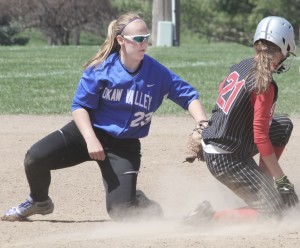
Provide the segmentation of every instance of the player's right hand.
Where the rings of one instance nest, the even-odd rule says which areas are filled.
[[[92,137],[91,137],[87,139],[86,138],[87,147],[89,155],[92,160],[97,160],[104,161],[106,156],[104,150],[100,142],[96,136]]]
[[[294,185],[290,182],[286,175],[283,175],[282,177],[276,180],[275,181],[276,187],[282,198],[285,204],[289,207],[295,206],[295,205],[299,202],[298,197],[294,189]]]

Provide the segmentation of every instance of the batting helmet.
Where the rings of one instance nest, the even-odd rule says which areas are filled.
[[[254,37],[254,43],[257,41],[262,39],[267,40],[275,44],[280,47],[282,52],[285,57],[289,53],[293,53],[296,47],[295,45],[294,36],[294,31],[292,25],[285,19],[281,17],[275,16],[270,16],[261,20],[257,27]]]

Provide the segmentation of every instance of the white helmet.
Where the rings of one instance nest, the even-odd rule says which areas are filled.
[[[257,27],[254,37],[254,43],[257,41],[261,39],[267,40],[275,44],[280,47],[282,52],[285,57],[289,54],[287,53],[293,53],[296,47],[295,45],[294,36],[294,31],[292,25],[285,19],[281,17],[275,16],[270,16],[261,20]]]

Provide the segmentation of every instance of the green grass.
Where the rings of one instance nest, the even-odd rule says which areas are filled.
[[[22,32],[17,36],[20,37],[24,37],[29,38],[29,43],[25,46],[43,46],[47,45],[47,41],[45,35],[44,35],[38,30],[33,28],[31,29],[27,29]],[[86,45],[90,46],[92,45],[97,46],[100,44],[104,42],[105,37],[100,39],[99,35],[93,34],[89,32],[84,32],[83,30],[80,35],[80,45],[84,46]],[[74,45],[74,39],[72,35],[71,36],[69,40],[70,45]]]
[[[41,45],[31,45],[23,47],[0,47],[0,65],[1,69],[0,82],[0,114],[69,114],[72,99],[82,72],[82,64],[99,50],[97,46],[74,46],[52,47]],[[230,66],[242,59],[252,56],[253,52],[252,48],[230,43],[204,43],[206,44],[182,45],[178,47],[160,48],[149,47],[148,54],[172,70],[195,87],[199,91],[201,100],[209,113],[216,99],[218,86],[227,73]],[[298,100],[299,67],[300,61],[297,57],[289,73],[275,76],[280,92],[276,108],[278,113],[293,115],[300,115],[300,104]],[[177,115],[186,113],[172,102],[167,100],[163,104],[157,113],[159,115]]]
[[[1,100],[0,111],[1,114],[59,114],[68,112],[76,86],[82,72],[81,67],[85,60],[96,52],[96,47],[61,47],[33,46],[31,47],[0,47],[1,58],[0,65],[2,69],[0,87],[0,96]]]

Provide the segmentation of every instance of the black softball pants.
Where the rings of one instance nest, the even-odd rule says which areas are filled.
[[[106,192],[106,204],[107,210],[111,218],[115,220],[122,220],[126,218],[134,217],[145,212],[149,215],[160,215],[161,210],[159,205],[155,202],[149,199],[140,191],[136,192],[137,178],[141,161],[141,147],[139,139],[117,139],[109,135],[103,131],[95,128],[94,130],[104,149],[106,154],[106,160],[97,162],[101,171],[104,185]],[[35,201],[45,201],[48,197],[49,189],[51,181],[51,170],[66,168],[91,160],[88,153],[86,143],[74,121],[72,121],[60,129],[54,132],[45,137],[33,145],[28,151],[25,157],[24,163],[25,171],[29,185],[31,197]]]
[[[205,153],[206,161],[208,167],[213,176],[230,189],[238,196],[246,202],[248,206],[258,211],[262,217],[281,217],[283,213],[287,210],[280,195],[275,187],[273,179],[265,175],[261,170],[252,156],[258,153],[258,150],[250,151],[247,156],[234,153],[224,154],[211,154]],[[269,136],[273,146],[284,147],[288,142],[293,129],[293,125],[290,119],[284,116],[277,116],[273,118],[270,128]]]

